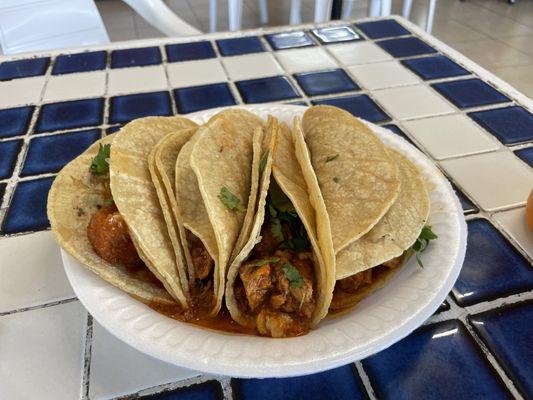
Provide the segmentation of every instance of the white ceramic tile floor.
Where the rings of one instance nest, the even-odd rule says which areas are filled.
[[[499,148],[497,141],[493,139],[468,117],[458,114],[454,114],[408,121],[403,122],[404,128],[428,151],[433,158],[440,160],[451,157],[455,157],[484,152],[493,151]]]
[[[85,331],[87,315],[85,310],[77,300],[69,303],[0,317],[0,391],[2,399],[38,399],[71,400],[80,398],[83,369],[83,352],[85,340]]]
[[[526,200],[533,185],[533,170],[523,163],[508,150],[480,154],[467,157],[447,160],[439,163],[446,171],[472,199],[486,211],[494,211],[515,206],[524,205]]]
[[[0,82],[0,108],[8,108],[28,104],[40,102],[41,93],[45,82],[45,77],[41,76],[37,77],[19,79],[15,79],[10,81]]]
[[[352,66],[347,68],[353,77],[364,87],[371,90],[415,84],[420,82],[420,79],[397,61],[389,61],[377,63]]]
[[[219,61],[215,59],[209,59],[207,60],[191,61],[175,63],[171,63],[167,65],[167,69],[171,86],[175,88],[179,88],[192,86],[203,85],[226,81],[226,76],[222,67]]]
[[[374,43],[367,41],[342,44],[336,44],[327,46],[327,50],[331,52],[335,58],[345,65],[347,66],[392,60],[394,58]]]
[[[162,65],[155,66],[137,67],[117,69],[110,69],[108,77],[108,95],[114,95],[143,92],[159,91],[167,89],[167,80],[164,69]]]
[[[494,214],[493,217],[514,240],[519,243],[519,244],[530,257],[533,257],[533,234],[528,228],[525,215],[525,209],[523,207]]]
[[[287,72],[293,73],[322,70],[320,69],[334,68],[336,67],[336,63],[326,51],[321,48],[315,47],[311,47],[312,48],[286,50],[277,52],[276,55],[279,61]]]
[[[268,53],[260,53],[254,54],[231,57],[223,57],[223,63],[230,78],[234,81],[265,77],[283,74],[283,70],[273,56]]]
[[[94,71],[96,72],[81,73],[51,76],[46,86],[43,101],[48,102],[60,101],[103,96],[105,92],[105,83],[106,75],[105,71]]]

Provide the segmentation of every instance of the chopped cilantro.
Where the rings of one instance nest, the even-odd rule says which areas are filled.
[[[338,177],[333,177],[333,181],[336,183],[340,183],[338,182],[340,181]]]
[[[304,281],[298,269],[289,263],[287,263],[283,265],[282,269],[286,277],[289,281],[291,288],[301,288],[303,287],[305,282]]]
[[[285,239],[282,230],[282,226],[280,220],[277,218],[272,218],[271,231],[273,237],[280,241],[282,241]]]
[[[273,258],[270,258],[258,261],[255,262],[250,264],[250,265],[259,267],[268,264],[272,263],[276,263],[280,261],[280,258],[276,257],[271,257]]]
[[[431,240],[437,239],[438,237],[432,230],[430,226],[424,226],[419,236],[414,243],[410,249],[406,250],[405,254],[415,253],[415,256],[420,267],[424,268],[424,266],[420,259],[419,254],[425,251]]]
[[[280,212],[295,212],[294,206],[288,197],[284,194],[275,181],[271,181],[268,191],[270,202],[274,208]]]
[[[260,175],[262,175],[263,172],[266,166],[269,152],[269,150],[268,148],[260,159],[259,168]]]
[[[339,156],[338,152],[337,154],[333,155],[327,157],[325,163],[331,162],[332,161],[338,158]]]
[[[107,205],[112,205],[114,204],[114,200],[111,198],[112,199],[108,199],[104,201],[104,205],[109,206]]]
[[[225,206],[229,209],[233,211],[243,211],[243,208],[238,197],[233,194],[226,186],[222,187],[218,196],[218,197]]]
[[[107,175],[109,172],[109,166],[110,150],[111,144],[104,144],[106,145],[99,144],[99,149],[97,155],[93,159],[91,163],[90,170],[91,173],[97,175]]]

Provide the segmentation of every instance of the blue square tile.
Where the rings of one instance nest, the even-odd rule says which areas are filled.
[[[169,92],[153,92],[151,93],[136,94],[113,97],[110,100],[109,122],[113,124],[116,123],[125,123],[137,118],[149,116],[167,116],[172,115]]]
[[[116,50],[111,53],[111,68],[118,68],[151,65],[161,64],[161,55],[158,47],[147,47],[144,48]]]
[[[418,75],[425,80],[444,78],[466,75],[470,74],[470,72],[445,56],[439,55],[435,56],[402,60],[402,63]]]
[[[376,39],[384,38],[389,37],[393,37],[412,34],[405,28],[396,21],[392,19],[385,20],[364,22],[356,24],[357,27],[366,34],[369,38]]]
[[[225,83],[185,88],[173,90],[179,114],[184,114],[205,109],[227,106],[236,104],[235,100],[230,90],[229,86]]]
[[[286,32],[274,34],[270,34],[265,36],[268,41],[274,50],[278,50],[290,48],[304,47],[316,45],[307,32],[303,31],[293,31],[291,32]]]
[[[406,38],[391,39],[375,42],[394,57],[406,57],[427,54],[434,53],[438,52],[434,48],[430,46],[418,38],[414,37],[410,37]]]
[[[487,221],[483,219],[468,220],[468,233],[466,257],[459,277],[455,284],[454,296],[458,304],[462,306],[468,306],[483,301],[491,300],[511,294],[533,289],[533,270],[526,259]]]
[[[512,144],[529,141],[533,140],[533,114],[521,107],[516,106],[469,113],[469,116],[499,139],[503,144]]]
[[[363,40],[362,36],[354,29],[349,26],[339,26],[337,27],[329,27],[313,29],[312,32],[321,42],[326,44],[359,40]]]
[[[263,78],[236,82],[237,87],[245,103],[260,103],[295,98],[299,97],[297,91],[286,77],[277,76],[277,77]]]
[[[0,179],[4,179],[9,178],[12,174],[18,155],[20,148],[21,148],[22,140],[12,140],[8,141],[0,142]],[[1,197],[0,200],[1,203]]]
[[[216,42],[220,52],[224,56],[231,56],[252,53],[264,52],[265,49],[260,39],[255,36],[251,36],[253,37],[248,37],[217,40]]]
[[[19,107],[15,108],[0,110],[0,138],[10,137],[25,134],[29,124],[34,108],[35,107]]]
[[[366,95],[358,95],[356,96],[350,96],[320,100],[316,100],[311,103],[316,104],[325,104],[335,106],[343,109],[351,113],[355,116],[371,122],[380,122],[390,120],[390,117],[373,101]]]
[[[44,75],[48,66],[50,61],[50,57],[44,57],[44,58],[22,59],[24,60],[9,61],[0,63],[0,81],[4,81],[19,78]]]
[[[533,337],[533,301],[528,301],[509,306],[500,308],[476,315],[470,316],[470,321],[483,340],[492,351],[498,361],[509,376],[515,385],[525,398],[533,398],[533,349],[531,341]]]
[[[408,142],[414,146],[418,148],[418,147],[397,125],[391,124],[387,124],[389,125],[383,125],[383,127],[388,129],[390,130],[397,135],[401,137]]]
[[[530,148],[526,148],[515,151],[515,154],[520,158],[525,161],[528,165],[533,167],[533,147],[528,147]]]
[[[109,135],[113,133],[117,132],[121,129],[122,125],[118,125],[116,126],[110,127],[106,129],[106,135]]]
[[[81,100],[47,104],[42,106],[40,114],[38,118],[35,133],[76,128],[99,125],[102,123],[103,117],[104,99],[87,99]]]
[[[188,61],[191,60],[207,59],[216,57],[215,53],[212,46],[210,42],[206,41],[201,41],[199,42],[186,43],[178,44],[173,44],[165,46],[167,57],[168,62]]]
[[[459,189],[452,183],[451,184],[460,202],[463,209],[464,214],[468,214],[477,213],[479,210],[469,198]]]
[[[88,130],[76,132],[33,138],[30,142],[28,150],[21,175],[23,176],[57,172],[66,164],[79,155],[93,143],[101,137],[100,130]]]
[[[224,397],[222,389],[219,383],[215,381],[209,381],[204,383],[193,385],[186,387],[147,396],[140,397],[139,399],[146,400],[222,400]]]
[[[499,378],[471,338],[463,324],[458,321],[448,321],[420,328],[404,339],[385,350],[364,360],[363,364],[378,398],[383,399],[405,400],[420,399],[428,400],[457,399],[470,399],[499,400],[512,398]]]
[[[461,80],[438,83],[432,85],[436,90],[459,108],[466,108],[500,103],[510,101],[510,99],[486,83],[478,79],[467,79]]]
[[[5,190],[6,184],[0,184],[0,202],[1,200],[2,199],[5,192]]]
[[[344,70],[340,69],[327,71],[299,73],[294,75],[296,79],[306,94],[310,96],[329,94],[351,91],[360,89],[358,85],[350,78]]]
[[[97,51],[95,52],[89,52],[66,55],[59,55],[56,59],[51,73],[54,75],[66,74],[78,72],[85,72],[105,69],[106,65],[107,55],[106,51]]]
[[[349,400],[366,399],[366,395],[353,364],[349,364],[339,368],[316,374],[298,377],[279,379],[236,379],[232,380],[232,388],[237,398],[244,400],[266,400],[273,399],[296,400],[304,399],[309,400],[325,400],[329,399],[342,400],[344,399]]]
[[[436,314],[444,311],[448,311],[450,308],[450,306],[448,302],[446,301],[444,301],[439,307],[436,312]]]
[[[38,179],[29,181],[19,182],[16,188],[9,208],[6,215],[2,232],[6,234],[12,234],[26,231],[30,231],[46,229],[49,225],[46,210],[47,198],[54,176],[48,178]]]

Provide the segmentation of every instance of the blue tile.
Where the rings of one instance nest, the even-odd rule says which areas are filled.
[[[437,55],[435,56],[402,60],[402,63],[418,75],[425,80],[461,76],[470,74],[470,72],[448,58],[441,55]]]
[[[299,73],[294,75],[296,79],[306,94],[310,96],[329,94],[351,91],[360,89],[358,85],[350,78],[344,70],[340,69],[327,71]]]
[[[351,27],[349,26],[340,26],[336,27],[327,27],[323,28],[313,29],[312,32],[321,42],[326,44],[359,40],[363,40],[362,36]]]
[[[0,110],[0,138],[10,137],[24,134],[26,131],[34,109],[34,107],[19,107],[15,108]]]
[[[106,135],[109,135],[113,133],[117,132],[121,129],[122,125],[118,125],[116,126],[110,127],[106,129]]]
[[[414,142],[396,125],[392,124],[387,124],[389,125],[383,125],[384,128],[386,128],[390,130],[397,135],[401,137],[408,142],[414,146],[418,148]]]
[[[54,75],[66,74],[78,72],[85,72],[105,69],[106,65],[107,53],[104,51],[97,51],[95,52],[89,52],[66,55],[59,55],[56,59],[51,73]]]
[[[373,21],[365,22],[356,24],[357,27],[366,34],[369,38],[376,39],[406,35],[409,35],[411,32],[406,29],[395,20],[389,19],[390,20]]]
[[[436,314],[444,311],[448,311],[450,308],[450,307],[449,303],[445,300],[439,307],[436,312]]]
[[[79,155],[93,143],[101,137],[100,130],[88,130],[35,138],[30,141],[28,150],[21,175],[23,176],[57,172],[67,163]]]
[[[104,99],[87,99],[81,100],[47,104],[42,107],[37,123],[35,132],[37,133],[58,130],[80,128],[80,127],[100,125],[103,119],[103,115]]]
[[[533,114],[521,107],[515,106],[513,107],[502,108],[485,111],[473,112],[468,114],[469,116],[499,139],[503,144],[512,144],[529,141],[533,140]]]
[[[427,54],[438,52],[434,48],[430,46],[418,38],[414,37],[409,37],[407,38],[390,39],[377,42],[376,43],[390,54],[395,57],[406,57]]]
[[[265,36],[268,41],[274,50],[278,50],[290,48],[313,46],[315,45],[314,41],[313,41],[306,31],[293,31],[291,32],[286,32],[274,34],[270,34]]]
[[[488,221],[482,219],[468,220],[468,233],[466,257],[459,277],[455,284],[454,296],[458,304],[462,306],[468,306],[483,301],[491,300],[511,294],[533,289],[533,271],[528,262]]]
[[[224,83],[178,89],[173,90],[179,114],[184,114],[205,109],[227,106],[236,104],[235,100],[229,88],[228,84]]]
[[[116,50],[111,53],[111,68],[118,68],[138,66],[161,64],[161,55],[158,47],[147,47],[145,48]]]
[[[169,92],[153,92],[148,93],[111,97],[110,104],[109,119],[110,123],[125,123],[137,118],[149,116],[167,116],[172,115]]]
[[[2,199],[5,192],[5,190],[6,184],[0,184],[0,202],[1,200]]]
[[[463,209],[464,214],[468,214],[477,213],[479,210],[469,198],[459,189],[452,183],[451,184],[460,202]]]
[[[277,77],[263,78],[236,82],[237,87],[245,103],[260,103],[295,98],[299,97],[297,91],[286,77],[277,76]]]
[[[237,399],[248,400],[267,400],[272,399],[299,400],[304,398],[307,400],[325,400],[329,399],[342,400],[344,399],[349,400],[366,399],[366,395],[352,363],[339,368],[316,374],[298,377],[279,379],[236,379],[232,380],[232,385],[233,391]]]
[[[217,40],[216,42],[220,52],[224,56],[230,56],[246,54],[251,53],[264,52],[265,49],[262,43],[258,37],[252,36],[253,37],[248,37],[228,39]]]
[[[212,46],[210,42],[206,41],[201,41],[190,43],[174,44],[165,46],[167,57],[168,62],[188,61],[191,60],[207,59],[216,57],[215,53]]]
[[[533,336],[533,301],[527,301],[509,306],[500,308],[476,315],[470,316],[471,323],[498,360],[515,385],[525,398],[533,398],[533,347],[531,343]]]
[[[506,96],[479,79],[467,79],[463,80],[453,81],[434,84],[431,86],[459,108],[466,108],[500,103],[510,101]]]
[[[12,174],[22,142],[22,140],[9,140],[11,141],[0,142],[0,179],[4,179],[9,178]],[[1,197],[0,200],[1,203]]]
[[[528,147],[530,148],[526,148],[515,151],[515,154],[523,160],[530,166],[533,166],[533,147]]]
[[[463,324],[458,321],[448,321],[441,323],[422,327],[404,339],[385,350],[364,360],[363,364],[378,398],[400,400],[422,399],[426,400],[457,399],[470,399],[499,400],[512,398],[497,375],[473,341]]]
[[[11,234],[20,232],[46,229],[49,225],[46,211],[46,207],[48,192],[55,177],[39,179],[29,181],[19,182],[15,190],[10,207],[6,215],[2,232],[6,234]]]
[[[0,63],[0,81],[4,81],[19,78],[44,75],[48,66],[50,61],[49,57],[40,58],[26,59]]]
[[[355,116],[371,122],[380,122],[390,120],[390,117],[373,101],[366,95],[358,95],[356,96],[350,96],[320,100],[316,100],[311,103],[316,104],[325,104],[335,106],[343,109],[351,113]]]
[[[141,397],[138,399],[147,400],[221,400],[224,398],[222,389],[219,383],[215,381],[209,381],[207,382],[173,390],[147,396]]]

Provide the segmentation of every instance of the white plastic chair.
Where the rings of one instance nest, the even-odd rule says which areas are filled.
[[[434,18],[436,6],[436,0],[429,0],[428,11],[426,22],[426,32],[431,33],[433,25]],[[412,0],[404,0],[402,13],[404,18],[409,19],[410,14],[412,6]]]

